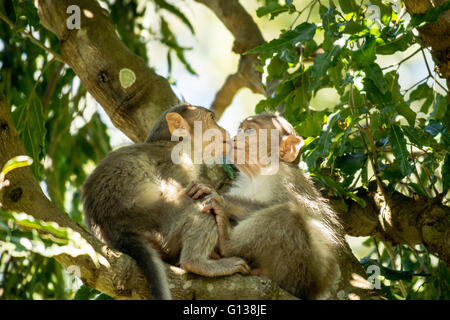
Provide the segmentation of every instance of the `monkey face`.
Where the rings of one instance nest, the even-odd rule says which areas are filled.
[[[240,125],[237,135],[233,138],[233,160],[238,168],[248,175],[252,177],[259,174],[263,168],[273,167],[274,163],[278,164],[278,160],[286,162],[293,162],[297,157],[303,144],[303,139],[297,136],[292,126],[282,117],[270,115],[258,115],[247,118]]]
[[[214,113],[206,108],[191,106],[186,106],[182,113],[167,113],[166,119],[170,133],[174,136],[179,137],[190,142],[194,153],[202,156],[202,162],[207,162],[218,158],[222,158],[228,153],[230,146],[230,135],[226,130],[217,124]]]

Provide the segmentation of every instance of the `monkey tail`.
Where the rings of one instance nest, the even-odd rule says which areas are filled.
[[[168,282],[163,263],[158,253],[147,241],[137,234],[127,234],[122,236],[118,249],[135,259],[138,265],[142,270],[149,284],[151,296],[153,300],[171,300],[171,296],[169,288]]]

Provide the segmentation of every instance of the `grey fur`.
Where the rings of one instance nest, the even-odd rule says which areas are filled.
[[[334,212],[326,201],[315,188],[311,180],[299,169],[290,164],[280,162],[280,171],[277,175],[264,177],[264,182],[258,186],[258,177],[252,182],[253,186],[241,182],[247,178],[241,173],[228,193],[224,195],[225,206],[224,211],[228,217],[237,221],[237,225],[229,231],[229,241],[224,242],[224,256],[237,256],[245,258],[252,268],[260,269],[262,273],[276,282],[282,287],[296,296],[309,299],[316,299],[333,285],[337,269],[337,253],[342,244],[341,228]],[[262,186],[271,190],[271,196],[259,199],[255,196],[251,197],[252,201],[245,204],[248,190],[252,188],[256,189]],[[234,217],[232,208],[226,206],[231,203],[238,203],[247,212]],[[266,204],[266,208],[258,209],[262,204]],[[254,201],[260,201],[256,207]]]
[[[198,204],[184,194],[185,187],[193,180],[205,181],[219,189],[226,177],[221,166],[194,165],[188,161],[185,165],[175,165],[171,159],[172,148],[179,142],[163,141],[155,141],[152,134],[160,139],[170,139],[170,134],[161,131],[168,130],[164,117],[167,111],[157,122],[148,140],[153,142],[136,144],[124,147],[112,152],[100,163],[83,185],[83,202],[86,223],[92,231],[109,245],[132,256],[142,268],[148,280],[153,298],[162,299],[170,299],[170,293],[165,273],[158,255],[169,262],[178,263],[186,270],[205,276],[227,275],[237,272],[247,272],[248,267],[242,259],[233,257],[213,261],[210,257],[217,242],[217,226],[213,217],[201,212]],[[193,117],[197,120],[210,111],[200,107],[193,111],[185,111],[186,107],[178,106],[168,112],[177,112],[189,118],[189,112],[194,113]]]

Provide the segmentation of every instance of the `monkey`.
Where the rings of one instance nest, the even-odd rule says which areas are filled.
[[[296,133],[293,127],[283,117],[267,114],[248,117],[240,124],[240,134],[255,133],[253,144],[260,145],[259,133],[261,129],[278,131],[278,149],[271,150],[269,142],[273,135],[267,135],[267,155],[278,155],[280,161],[277,174],[262,175],[261,170],[269,165],[259,163],[259,158],[252,164],[247,156],[242,164],[235,160],[240,149],[249,154],[249,139],[245,139],[244,149],[240,148],[236,142],[234,146],[234,160],[239,172],[230,189],[221,196],[210,186],[195,182],[188,186],[186,193],[194,199],[207,195],[202,201],[203,212],[213,212],[216,216],[219,232],[218,244],[220,255],[244,257],[253,269],[252,274],[262,274],[273,280],[289,292],[299,297],[307,299],[317,299],[331,287],[337,275],[337,253],[343,245],[343,232],[336,213],[318,191],[311,180],[298,166],[299,154],[304,142]],[[234,220],[235,224],[230,230],[230,225]]]
[[[205,108],[188,105],[180,105],[172,108],[162,114],[152,128],[145,142],[123,147],[108,154],[83,183],[82,198],[86,223],[89,229],[107,244],[114,248],[131,256],[143,271],[149,284],[152,299],[170,299],[171,297],[166,276],[161,259],[171,263],[177,263],[184,269],[190,272],[209,277],[227,275],[239,272],[245,274],[251,270],[242,258],[230,257],[213,260],[210,256],[218,241],[218,231],[214,217],[201,212],[200,204],[184,194],[184,190],[188,183],[198,179],[219,188],[226,180],[226,175],[220,165],[200,163],[196,164],[193,159],[194,148],[205,150],[212,144],[202,140],[199,146],[195,146],[195,140],[199,135],[193,137],[197,120],[202,126],[201,136],[211,128],[219,133],[219,138],[215,139],[219,147],[211,152],[212,157],[223,157],[228,143],[227,132],[216,123],[214,113]],[[183,142],[188,148],[178,150]],[[174,163],[174,155],[178,157],[178,163]]]

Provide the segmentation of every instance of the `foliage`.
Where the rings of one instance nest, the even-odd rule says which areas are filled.
[[[62,254],[68,254],[72,256],[89,255],[96,265],[108,263],[103,257],[99,256],[96,252],[79,233],[67,228],[60,227],[55,223],[48,223],[37,220],[27,214],[6,212],[0,210],[0,262],[3,267],[0,277],[0,297],[6,299],[34,299],[51,298],[60,299],[65,298],[73,292],[67,291],[68,281],[73,278],[64,275],[63,268],[52,259],[44,259],[44,257],[52,257]],[[10,171],[23,167],[29,166],[33,163],[32,159],[26,156],[20,156],[12,159],[5,164],[0,174],[0,190],[7,180],[7,175]],[[78,267],[74,265],[71,271],[76,273]],[[9,272],[11,268],[15,272]]]
[[[409,19],[399,16],[390,3],[379,0],[363,1],[348,0],[326,1],[311,0],[305,8],[297,9],[292,0],[264,0],[256,13],[259,18],[280,19],[295,17],[290,29],[282,30],[278,38],[248,52],[259,56],[268,88],[275,88],[273,95],[256,105],[256,112],[280,109],[306,141],[302,157],[303,163],[314,178],[337,195],[365,206],[364,200],[357,196],[357,188],[367,188],[370,182],[382,183],[388,191],[398,190],[411,197],[416,194],[433,199],[448,192],[450,184],[450,117],[445,88],[433,82],[433,73],[412,87],[405,89],[400,87],[398,69],[406,59],[391,67],[380,67],[380,57],[416,48],[412,55],[423,53],[418,44],[416,28],[426,22],[433,21],[449,7],[437,8]],[[110,139],[103,117],[88,108],[88,94],[73,71],[28,39],[32,36],[56,53],[60,52],[57,38],[41,26],[32,0],[6,0],[0,2],[0,90],[12,107],[12,116],[29,157],[33,158],[32,171],[52,201],[78,223],[83,224],[79,189],[90,169],[111,150]],[[89,254],[88,249],[73,231],[36,221],[25,214],[0,212],[0,299],[108,299],[103,295],[83,285],[76,293],[79,284],[50,257],[60,251]],[[173,32],[167,17],[173,15],[193,34],[195,29],[174,0],[101,0],[102,5],[108,9],[119,36],[128,48],[148,62],[146,43],[158,40],[167,50],[169,73],[175,56],[191,74],[196,74],[185,55],[187,50]],[[382,288],[390,299],[449,299],[449,270],[428,253],[422,245],[415,248],[400,246],[393,249],[400,271],[394,267],[385,245],[381,251],[371,237],[365,243],[370,253],[362,263],[376,264],[381,268],[383,277]],[[335,90],[340,102],[331,110],[317,110],[310,106],[312,98],[323,89]],[[23,165],[31,165],[29,158],[13,160],[0,177],[0,190],[8,170]],[[150,10],[155,11],[157,26],[145,26],[142,19]],[[369,8],[379,8],[380,16],[371,15]],[[398,280],[402,280],[406,296],[401,292]],[[44,231],[48,236],[38,235],[36,230]]]
[[[248,52],[258,55],[262,64],[260,70],[265,73],[267,85],[277,83],[275,92],[256,106],[256,111],[281,110],[306,141],[301,157],[310,173],[328,189],[339,195],[350,198],[364,206],[363,201],[355,194],[359,188],[368,188],[371,181],[375,181],[391,192],[396,190],[412,197],[415,193],[428,198],[435,198],[447,194],[449,185],[450,112],[446,98],[447,90],[444,86],[439,92],[431,87],[429,81],[434,77],[432,73],[415,85],[405,90],[400,87],[398,69],[403,62],[424,50],[420,48],[415,28],[426,22],[435,21],[440,14],[449,9],[449,3],[406,20],[393,10],[392,3],[376,0],[359,2],[352,0],[338,1],[338,7],[330,0],[330,7],[325,7],[321,1],[311,1],[303,10],[298,10],[291,1],[266,0],[257,12],[258,16],[270,15],[270,19],[286,14],[299,16],[306,11],[319,10],[317,21],[305,21],[282,31],[279,37]],[[435,272],[418,291],[425,292],[424,298],[448,298],[448,271],[441,262],[438,267],[426,266]],[[310,106],[311,100],[320,90],[326,88],[335,90],[339,97],[339,103],[331,110],[316,110]],[[402,52],[412,47],[419,48],[406,59],[395,65],[384,68],[380,66],[380,56]],[[410,275],[420,267],[417,261],[412,263],[412,250],[403,245],[402,267],[408,265]],[[422,279],[417,275],[402,279],[408,283],[407,298],[421,297],[413,289]],[[392,288],[391,298],[401,297],[397,288]],[[379,15],[370,13],[370,6],[378,8]],[[380,264],[389,260],[384,252]],[[430,260],[428,254],[423,254],[424,259]]]

